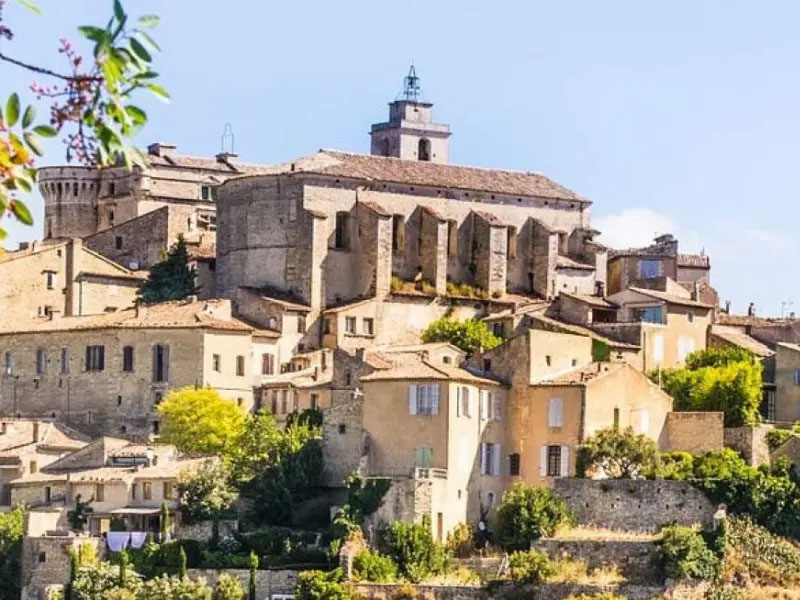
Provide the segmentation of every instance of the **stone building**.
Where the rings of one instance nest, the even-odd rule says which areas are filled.
[[[0,379],[0,414],[57,419],[88,433],[139,436],[159,433],[155,407],[169,389],[187,386],[211,386],[249,410],[252,405],[252,390],[258,379],[256,366],[273,347],[277,333],[256,328],[232,316],[229,300],[194,301],[190,300],[148,305],[100,315],[3,324],[0,330],[0,353],[3,369]]]
[[[790,343],[780,342],[776,344],[774,379],[775,387],[775,402],[773,419],[780,422],[794,422],[800,419],[800,345]]]
[[[3,316],[4,328],[22,321],[40,318],[50,319],[62,316],[75,316],[97,314],[127,308],[133,305],[138,288],[144,280],[144,275],[132,271],[85,247],[79,239],[53,240],[21,244],[18,250],[4,253],[0,258],[0,312]]]

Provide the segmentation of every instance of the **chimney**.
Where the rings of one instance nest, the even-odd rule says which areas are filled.
[[[157,142],[147,146],[148,154],[154,156],[167,157],[171,157],[176,154],[177,146],[176,144],[164,142]]]
[[[601,281],[596,281],[595,284],[595,295],[601,298],[605,297],[605,283]]]
[[[753,317],[756,315],[756,311],[755,304],[751,301],[748,307],[747,316]]]
[[[232,152],[221,152],[216,154],[216,158],[217,162],[223,163],[227,163],[238,158],[238,155]]]
[[[34,443],[38,443],[39,441],[40,425],[38,421],[34,421],[33,423],[32,436],[32,440]]]
[[[700,286],[698,281],[694,281],[692,285],[691,298],[691,300],[695,301],[699,301],[700,293]]]
[[[731,305],[731,301],[727,300],[725,304],[725,308],[724,312],[727,314],[730,314]]]

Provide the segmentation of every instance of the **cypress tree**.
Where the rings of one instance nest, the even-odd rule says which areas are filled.
[[[189,259],[187,245],[183,236],[179,235],[177,240],[166,255],[163,260],[152,267],[148,278],[138,291],[141,301],[145,303],[153,303],[171,300],[180,300],[196,293],[198,289],[195,283],[196,277],[196,270],[188,265]]]
[[[256,600],[256,580],[258,564],[259,563],[257,555],[252,551],[251,552],[249,558],[250,575],[249,580],[249,587],[248,600]]]
[[[181,547],[179,554],[179,577],[181,580],[185,580],[187,575],[187,557],[183,547]]]
[[[122,549],[120,556],[119,573],[118,588],[125,588],[126,573],[129,563],[129,559],[128,554],[126,549]]]

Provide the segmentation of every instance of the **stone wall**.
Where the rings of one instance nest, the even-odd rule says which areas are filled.
[[[175,536],[178,539],[184,540],[188,539],[200,542],[208,542],[213,536],[213,521],[206,520],[190,524],[181,523],[176,527]],[[219,534],[220,538],[233,535],[238,529],[238,524],[236,520],[229,521],[219,521]]]
[[[685,525],[701,524],[705,527],[710,525],[715,508],[704,494],[688,482],[661,480],[594,480],[574,478],[554,479],[553,491],[564,499],[575,514],[578,524],[618,530],[649,532],[658,532],[663,526],[675,523]]]
[[[559,539],[541,539],[534,543],[533,548],[546,552],[553,560],[565,556],[585,562],[590,569],[601,567],[617,567],[626,580],[642,582],[655,581],[659,579],[659,571],[656,564],[657,548],[655,543],[650,541],[633,541],[614,539],[583,539],[579,540]]]
[[[21,600],[40,600],[43,596],[44,589],[54,584],[64,584],[68,582],[70,565],[69,551],[78,549],[81,545],[86,544],[94,546],[98,557],[102,558],[104,548],[103,539],[91,537],[75,537],[70,535],[61,537],[53,536],[45,536],[39,537],[25,536],[23,539],[20,580],[22,589]]]
[[[762,424],[764,425],[733,428],[724,428],[724,445],[733,449],[740,453],[744,459],[749,465],[756,466],[770,461],[770,451],[766,441],[766,435],[773,427],[772,425]]]
[[[293,570],[273,570],[258,570],[256,577],[256,597],[260,600],[270,600],[274,594],[293,594],[296,581],[299,571]],[[222,572],[240,579],[246,592],[249,585],[249,569],[227,569],[223,570],[205,569],[188,569],[187,574],[190,578],[195,579],[200,577],[204,578],[209,586],[213,587]]]
[[[353,472],[366,472],[366,436],[362,424],[362,412],[363,400],[360,399],[332,406],[323,410],[323,428],[322,447],[325,458],[322,477],[324,485],[332,487],[341,487],[348,476]]]
[[[723,428],[724,416],[722,412],[669,412],[667,418],[660,446],[668,451],[681,451],[693,453],[714,452],[720,451],[723,447]]]

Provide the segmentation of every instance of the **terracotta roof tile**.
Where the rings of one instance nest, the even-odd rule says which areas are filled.
[[[625,367],[625,363],[599,362],[594,362],[587,365],[581,366],[562,373],[549,376],[530,384],[536,386],[550,386],[555,385],[564,386],[585,385],[593,381]]]
[[[613,309],[618,309],[617,305],[601,297],[583,294],[577,294],[561,291],[560,294],[567,297],[572,298],[598,308]]]
[[[760,357],[767,357],[776,354],[770,348],[754,338],[736,329],[729,329],[713,325],[709,334],[711,339],[716,338],[730,345],[748,350]]]
[[[567,268],[585,270],[595,270],[595,266],[588,264],[579,262],[569,257],[561,255],[558,255],[556,261],[556,268]]]
[[[677,296],[661,291],[635,287],[631,286],[628,289],[637,293],[648,296],[655,299],[661,300],[668,303],[686,306],[711,309],[713,306],[697,301]]]

